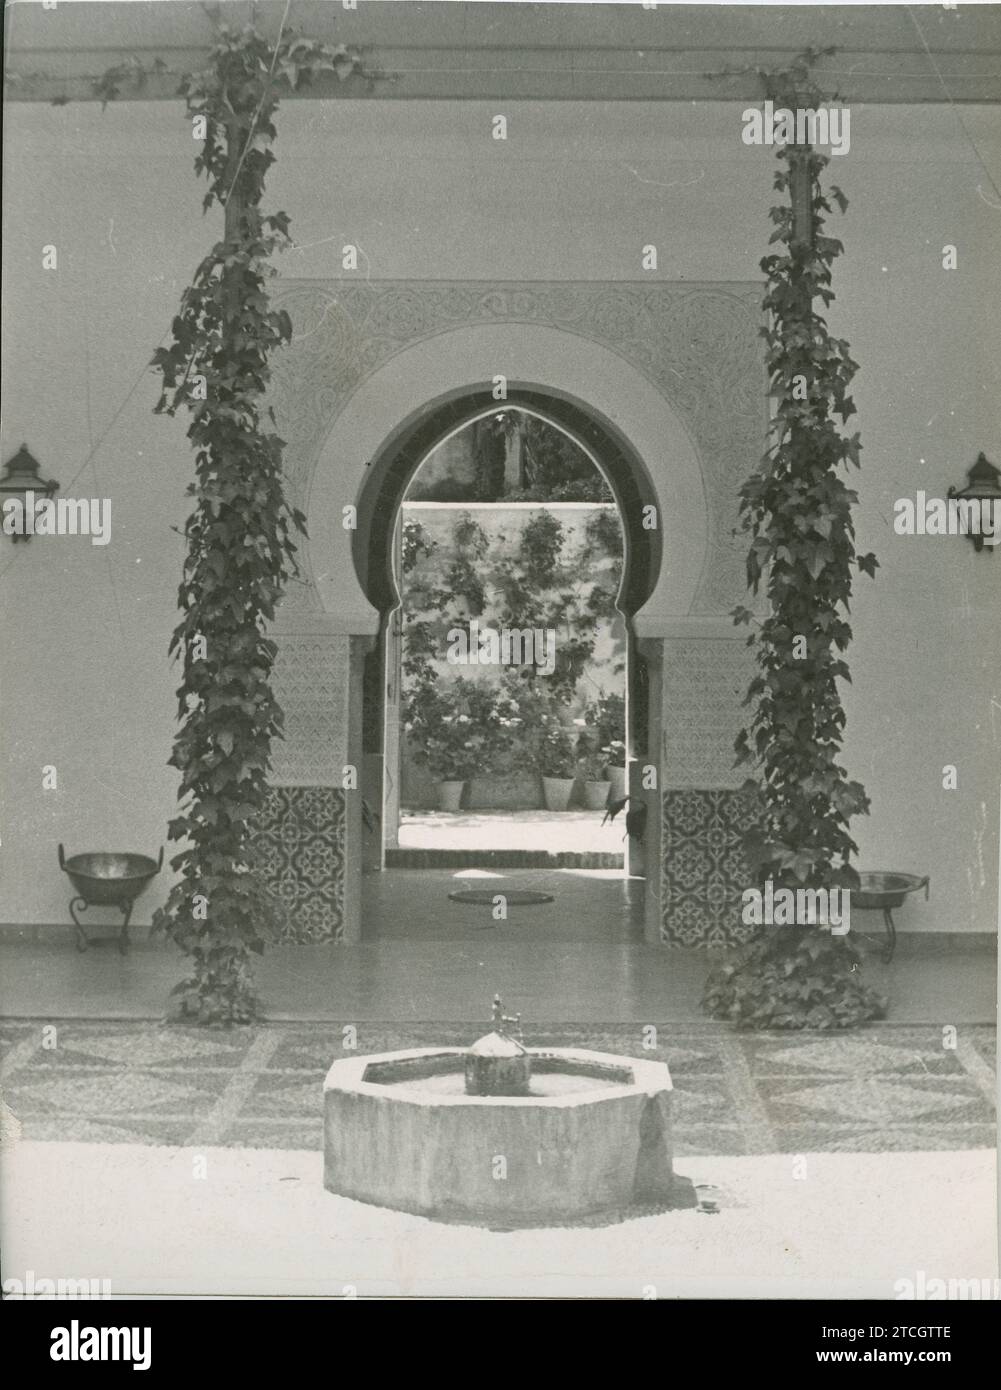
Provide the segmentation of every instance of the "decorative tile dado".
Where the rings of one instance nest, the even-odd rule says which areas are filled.
[[[739,789],[746,777],[746,771],[734,767],[734,740],[748,713],[740,707],[755,669],[752,655],[742,639],[668,639],[663,643],[663,787],[676,789],[693,788]]]
[[[547,326],[600,343],[625,359],[659,391],[684,424],[700,457],[710,515],[710,542],[692,614],[716,614],[728,611],[744,592],[744,542],[735,536],[737,487],[762,452],[765,417],[765,376],[758,337],[760,286],[750,283],[521,282],[345,281],[282,280],[271,286],[272,303],[290,313],[294,339],[274,360],[270,393],[281,436],[287,441],[285,465],[295,503],[305,510],[317,458],[333,423],[357,387],[398,352],[451,329],[483,324],[512,323]],[[293,585],[284,606],[288,612],[321,606],[311,586]]]
[[[745,927],[741,920],[741,893],[749,884],[749,873],[742,848],[742,832],[751,825],[753,803],[747,793],[733,790],[691,790],[666,791],[663,795],[661,906],[662,910],[661,939],[666,943],[693,946],[724,946],[746,939],[754,928]]]
[[[344,927],[345,840],[345,793],[339,788],[324,786],[272,787],[255,841],[255,849],[262,874],[283,904],[287,913],[282,941],[299,944],[341,940]]]
[[[342,786],[344,765],[347,760],[346,734],[347,722],[349,638],[341,635],[278,635],[274,680],[275,695],[285,714],[285,737],[273,743],[273,766],[269,782],[275,786]]]

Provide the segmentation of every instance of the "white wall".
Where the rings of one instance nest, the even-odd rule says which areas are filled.
[[[97,105],[9,106],[5,155],[5,460],[24,439],[65,494],[112,497],[112,544],[100,549],[81,537],[2,547],[5,760],[2,823],[3,918],[23,922],[66,921],[67,888],[55,865],[55,845],[156,850],[172,809],[174,777],[165,764],[172,735],[176,676],[165,659],[181,559],[180,525],[190,465],[183,424],[151,415],[157,380],[142,368],[165,333],[193,268],[219,230],[218,216],[200,217],[202,192],[189,167],[195,149],[179,103],[125,103],[102,112]],[[932,873],[932,900],[901,913],[902,926],[944,930],[990,930],[995,923],[998,815],[999,555],[977,555],[962,538],[895,538],[889,525],[894,498],[959,483],[980,449],[1001,466],[998,304],[989,297],[998,262],[998,123],[996,108],[855,108],[850,152],[830,168],[852,203],[831,229],[845,240],[831,319],[861,365],[856,394],[863,440],[858,539],[882,560],[877,582],[858,584],[846,755],[850,772],[867,783],[874,810],[856,829],[866,864]],[[288,210],[300,248],[282,258],[282,275],[339,278],[341,245],[356,242],[372,279],[641,279],[640,247],[657,243],[660,279],[759,280],[758,261],[767,245],[772,155],[740,143],[740,107],[511,103],[507,143],[490,139],[491,107],[476,103],[295,102],[282,110],[269,201]],[[942,764],[959,766],[959,790],[941,790]],[[42,765],[58,766],[59,790],[42,791]],[[59,270],[42,270],[43,245],[58,246]],[[960,268],[943,271],[941,248],[956,244]]]

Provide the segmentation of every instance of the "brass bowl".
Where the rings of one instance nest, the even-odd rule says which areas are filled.
[[[135,900],[161,870],[163,861],[162,846],[157,860],[140,854],[119,852],[89,852],[75,855],[67,859],[62,844],[58,846],[60,867],[66,872],[78,894],[89,904],[119,905]]]
[[[884,871],[873,871],[859,873],[860,887],[851,891],[851,906],[863,909],[886,909],[901,906],[908,894],[922,888],[928,897],[929,877]]]

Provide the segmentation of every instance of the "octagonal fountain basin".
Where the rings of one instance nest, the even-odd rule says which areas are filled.
[[[585,1217],[622,1214],[639,1204],[672,1205],[671,1080],[665,1063],[575,1049],[526,1049],[532,1070],[527,1095],[468,1094],[464,1072],[469,1050],[422,1048],[336,1061],[325,1080],[325,1188],[342,1196],[435,1219],[499,1227],[566,1224]]]

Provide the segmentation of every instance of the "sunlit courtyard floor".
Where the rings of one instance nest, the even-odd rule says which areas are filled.
[[[993,1232],[994,1156],[988,1151],[873,1154],[831,1153],[750,1157],[692,1155],[677,1162],[679,1174],[719,1189],[719,1211],[677,1210],[605,1226],[501,1232],[441,1224],[343,1199],[323,1191],[320,1153],[204,1147],[194,1151],[123,1144],[23,1142],[1,1155],[5,1276],[107,1278],[113,1295],[270,1295],[348,1297],[742,1297],[894,1299],[901,1280],[926,1277],[990,1280],[998,1274]]]
[[[575,810],[556,813],[543,810],[445,812],[430,811],[403,811],[398,832],[398,847],[409,850],[546,851],[550,853],[601,853],[622,856],[625,848],[623,815],[602,825],[602,812]]]
[[[334,1058],[411,1046],[468,1044],[487,1024],[469,1008],[450,1022],[377,1022],[343,1013],[312,1024],[291,1021],[218,1032],[151,1021],[45,1017],[9,1019],[0,1025],[5,1141],[0,1156],[0,1209],[5,1275],[109,1279],[113,1295],[165,1295],[671,1297],[893,1298],[902,1278],[994,1279],[995,1273],[995,1029],[964,1020],[937,995],[938,1015],[923,1024],[878,1024],[841,1036],[736,1033],[720,1025],[650,1013],[643,1022],[529,1023],[527,1041],[662,1058],[672,1071],[675,1169],[697,1189],[714,1188],[718,1214],[689,1209],[630,1215],[620,1223],[509,1232],[444,1225],[335,1197],[322,1186],[322,1080]],[[694,953],[642,950],[649,968]],[[96,951],[76,960],[97,971],[102,963]],[[137,967],[109,954],[103,964]]]

